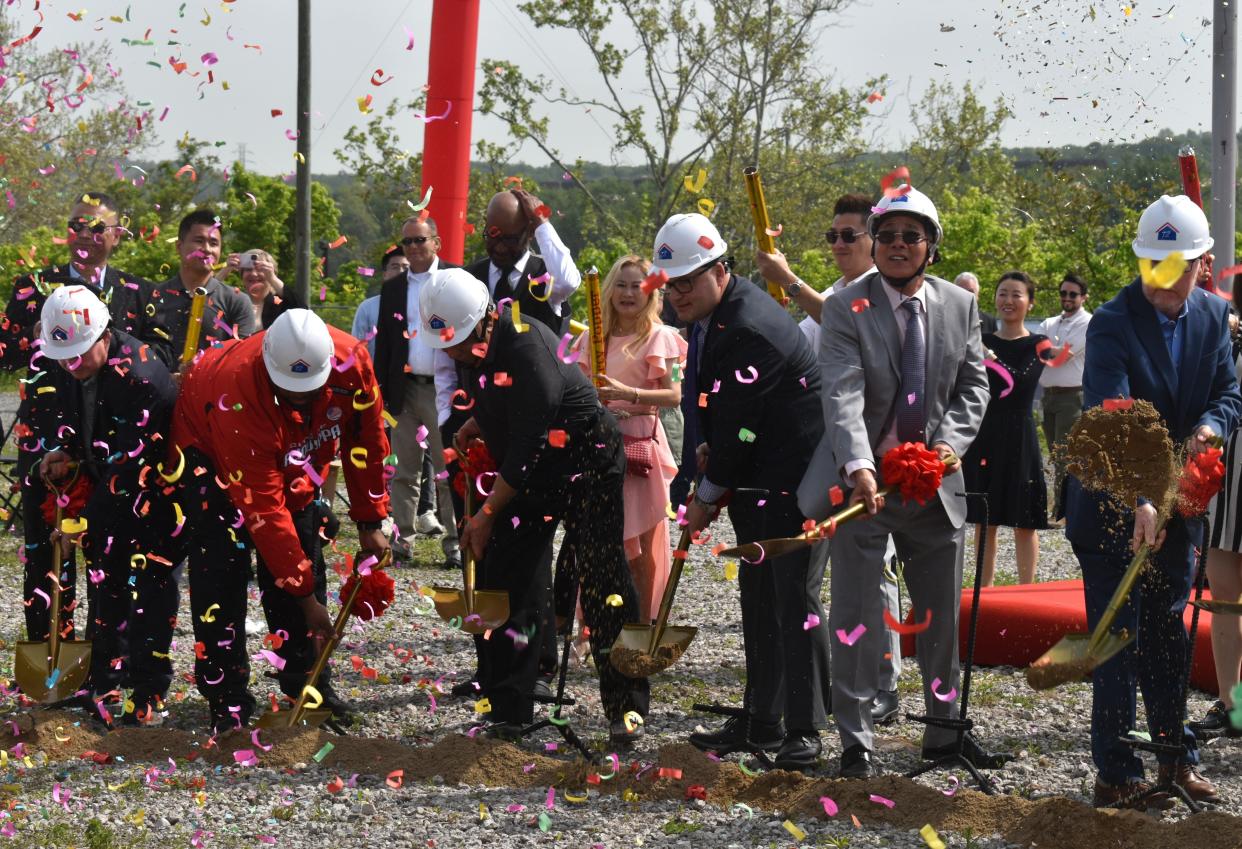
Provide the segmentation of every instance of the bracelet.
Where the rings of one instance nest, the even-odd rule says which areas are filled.
[[[640,402],[639,397],[639,389],[635,387],[634,392],[634,399],[633,403],[637,406]]]

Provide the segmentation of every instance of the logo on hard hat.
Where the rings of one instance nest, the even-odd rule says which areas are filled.
[[[294,374],[308,374],[310,370],[309,364],[300,359],[289,366],[289,371]]]
[[[896,196],[890,199],[889,205],[897,203],[909,203],[909,198],[908,194],[903,193]]]
[[[433,314],[428,320],[428,326],[435,330],[443,330],[448,326],[447,322],[440,316]]]
[[[61,326],[57,325],[53,329],[50,335],[53,340],[64,342],[70,340],[70,334]]]
[[[663,260],[671,260],[673,257],[673,251],[667,243],[661,244],[656,253],[658,259]]]
[[[1170,223],[1167,222],[1156,230],[1156,239],[1159,241],[1176,241],[1178,237],[1178,230]]]

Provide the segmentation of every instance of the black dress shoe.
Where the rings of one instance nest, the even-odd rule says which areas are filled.
[[[1189,722],[1189,727],[1198,740],[1205,741],[1217,738],[1222,736],[1232,738],[1242,737],[1242,728],[1235,728],[1231,722],[1229,715],[1230,710],[1222,700],[1217,700],[1207,712],[1203,720]]]
[[[630,749],[643,735],[643,725],[638,723],[627,725],[624,719],[610,722],[610,744],[619,749]]]
[[[481,689],[476,679],[472,677],[466,681],[460,682],[452,686],[450,690],[450,695],[455,698],[478,698],[481,694]]]
[[[874,725],[888,725],[895,721],[899,715],[900,705],[898,694],[896,690],[879,690],[871,703],[871,713]]]
[[[689,739],[690,744],[703,751],[714,751],[722,755],[737,751],[776,751],[782,746],[784,735],[779,723],[764,723],[753,721],[749,716],[731,717],[716,731],[693,733]]]
[[[815,764],[822,752],[822,747],[818,732],[814,730],[790,731],[784,736],[783,741],[774,759],[775,768],[795,771],[808,769]]]
[[[518,743],[522,738],[523,725],[515,722],[500,721],[491,723],[486,726],[483,733],[487,738],[500,740],[512,743]]]
[[[546,702],[550,702],[554,700],[555,696],[550,680],[541,677],[536,679],[532,692],[532,698],[537,701]]]
[[[1004,753],[994,753],[984,750],[970,734],[966,734],[962,740],[961,754],[966,760],[979,769],[997,769],[1015,758],[1012,754]],[[923,746],[921,755],[924,760],[934,760],[957,753],[958,749],[956,742],[944,746],[934,747]]]
[[[853,744],[842,753],[840,761],[840,777],[846,779],[867,779],[878,772],[873,763],[873,753],[862,744]]]

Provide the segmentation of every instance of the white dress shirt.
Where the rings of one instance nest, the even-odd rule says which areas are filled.
[[[900,290],[886,283],[881,284],[891,306],[897,324],[899,347],[904,346],[908,318],[901,306],[905,301],[914,298],[920,302],[919,318],[926,341],[928,328],[926,289],[928,284],[925,282],[913,296],[904,296]],[[873,458],[857,458],[847,461],[844,466],[844,478],[847,484],[852,486],[854,482],[854,474],[857,470],[865,468],[875,472],[877,467]],[[894,416],[889,428],[875,450],[874,456],[882,456],[898,444],[896,416]]]
[[[1067,342],[1070,348],[1070,358],[1060,367],[1043,369],[1038,382],[1044,388],[1059,387],[1080,388],[1082,385],[1085,360],[1087,329],[1092,315],[1086,309],[1080,308],[1070,316],[1060,315],[1047,318],[1039,326],[1038,332],[1048,337],[1057,349]]]
[[[811,316],[807,316],[798,324],[799,328],[810,343],[817,356],[820,349],[822,335],[820,321]],[[848,281],[843,277],[838,278],[825,294],[825,299],[839,292],[847,286],[876,271],[876,267],[872,265],[869,269],[858,276]]]
[[[378,323],[380,295],[376,295],[365,299],[359,305],[354,316],[351,333],[353,337],[361,341],[367,341],[368,349],[373,360],[375,355],[375,338],[374,333]]]
[[[582,279],[571,252],[560,238],[550,221],[546,221],[536,228],[534,236],[542,258],[552,279],[552,285],[548,303],[557,315],[563,315],[561,308],[579,286]],[[438,419],[440,426],[446,422],[452,411],[452,398],[458,387],[454,361],[441,350],[437,350],[433,359]],[[528,250],[516,263],[509,279],[510,287],[515,289],[522,276],[531,254]],[[494,298],[496,287],[500,279],[500,269],[493,263],[489,263],[488,293]]]
[[[426,272],[415,272],[411,270],[407,272],[407,298],[405,314],[408,333],[408,362],[411,374],[432,377],[435,372],[435,349],[425,344],[418,334],[420,328],[419,293],[423,284],[438,270],[438,258],[435,258]]]

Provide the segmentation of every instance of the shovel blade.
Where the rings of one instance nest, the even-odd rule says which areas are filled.
[[[779,538],[744,544],[718,552],[716,556],[721,557],[737,557],[753,564],[790,553],[815,544],[821,540],[818,536],[811,539],[806,539],[801,537]]]
[[[684,653],[697,634],[697,628],[689,626],[669,626],[665,628],[655,652],[650,652],[651,641],[655,628],[651,626],[631,623],[624,626],[610,653],[610,663],[623,675],[633,678],[647,677],[663,671],[675,663]]]
[[[1115,655],[1134,639],[1129,634],[1108,632],[1093,644],[1091,633],[1067,634],[1026,670],[1027,683],[1033,688],[1039,690],[1050,689],[1071,681],[1080,680],[1095,668]]]
[[[265,728],[294,727],[293,721],[296,711],[291,708],[277,712],[269,711],[260,716],[256,723],[258,727]],[[331,718],[332,714],[331,710],[322,709],[303,710],[298,725],[319,726],[323,724]]]
[[[50,644],[45,641],[21,641],[17,643],[14,669],[16,679],[23,693],[35,702],[49,704],[65,700],[77,693],[85,682],[90,671],[91,642],[62,640],[58,644],[58,657],[50,658]]]
[[[457,618],[464,620],[469,614],[466,604],[464,591],[457,588],[432,586],[432,599],[439,616],[447,622]]]
[[[510,619],[510,609],[508,592],[488,590],[476,590],[473,597],[474,607],[472,613],[478,615],[485,629],[494,629],[499,627]]]
[[[1214,600],[1203,600],[1191,601],[1190,603],[1199,609],[1207,611],[1215,615],[1242,615],[1242,601],[1233,602],[1213,599]]]

